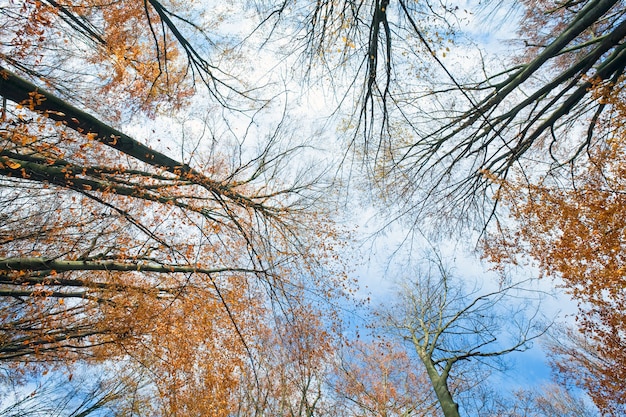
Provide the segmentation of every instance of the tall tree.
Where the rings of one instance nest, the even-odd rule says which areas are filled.
[[[312,216],[308,217],[294,197],[303,190],[299,187],[272,190],[269,181],[255,187],[254,178],[263,172],[255,167],[246,179],[244,172],[229,172],[221,161],[207,161],[208,171],[200,172],[173,160],[92,119],[41,89],[19,106],[8,109],[3,132],[2,257],[0,261],[2,336],[0,345],[1,359],[18,367],[23,362],[50,366],[59,360],[92,359],[99,360],[129,354],[162,376],[157,379],[177,402],[185,398],[196,407],[203,403],[197,397],[180,395],[192,374],[202,371],[205,384],[204,395],[214,394],[211,407],[230,404],[223,390],[232,391],[248,359],[253,356],[255,333],[271,312],[263,300],[282,303],[287,296],[294,307],[302,287],[321,291],[330,281],[306,282],[306,264],[315,269],[334,233]],[[6,71],[5,90],[16,89],[20,79]],[[317,222],[312,236],[304,228],[309,220]],[[73,126],[53,121],[51,115],[68,119]],[[317,248],[309,245],[317,238],[324,239]],[[37,103],[45,103],[45,110],[36,111]],[[172,411],[182,406],[170,404]]]
[[[474,19],[471,13],[441,2],[383,1],[354,2],[334,0],[308,3],[266,2],[267,23],[288,22],[299,41],[289,51],[306,51],[309,62],[321,62],[326,76],[349,81],[332,84],[341,96],[336,102],[350,106],[344,113],[350,146],[358,146],[361,132],[363,140],[356,153],[368,163],[370,186],[376,187],[396,206],[398,215],[421,219],[428,217],[440,227],[469,223],[482,225],[494,216],[497,204],[490,197],[498,191],[490,177],[506,178],[513,166],[531,173],[557,167],[577,159],[604,134],[599,118],[610,113],[612,105],[595,101],[594,95],[598,88],[619,89],[624,81],[626,24],[623,0],[556,1],[523,1],[512,4],[512,13],[482,13],[483,25],[519,25],[519,44],[513,44],[509,57],[495,56],[489,51],[470,54],[470,71],[462,71],[454,60],[466,60],[462,50],[476,47],[461,44],[456,49],[451,41],[462,42],[465,21]],[[514,21],[494,21],[498,15]]]
[[[607,398],[614,398],[619,403],[625,400],[622,384],[609,382],[623,379],[626,366],[624,331],[626,300],[623,289],[625,284],[623,273],[624,263],[624,164],[626,154],[623,142],[625,109],[623,87],[597,89],[595,97],[600,105],[612,106],[610,114],[595,121],[607,134],[603,144],[592,147],[585,155],[585,162],[572,167],[566,174],[555,171],[530,181],[519,173],[508,181],[499,182],[501,189],[500,199],[509,210],[511,222],[499,224],[497,230],[487,236],[485,249],[488,256],[502,266],[512,263],[522,263],[534,260],[543,272],[554,279],[579,305],[578,324],[583,336],[594,349],[602,350],[608,363],[603,366],[596,366],[587,361],[589,375],[596,374],[583,384],[602,410],[610,409]],[[582,344],[574,343],[581,348],[580,357],[584,359],[586,350]]]
[[[466,292],[461,284],[444,266],[439,258],[435,257],[423,270],[414,270],[414,276],[401,277],[397,293],[397,300],[379,312],[382,328],[403,342],[414,351],[423,366],[443,413],[447,417],[460,416],[455,390],[473,386],[484,378],[480,364],[489,361],[493,367],[503,364],[501,359],[506,354],[527,349],[532,341],[545,332],[535,320],[538,317],[527,317],[527,308],[512,300],[520,295],[515,292],[524,289],[518,284],[503,286],[492,291],[482,293],[478,291]]]
[[[612,105],[595,100],[598,89],[620,90],[623,84],[626,59],[623,42],[626,32],[623,1],[591,1],[579,2],[522,2],[518,6],[524,11],[519,34],[526,46],[515,64],[503,71],[497,70],[475,83],[462,84],[455,82],[455,93],[460,97],[453,103],[463,106],[464,110],[450,112],[445,106],[452,103],[441,97],[444,105],[440,110],[446,113],[436,128],[401,147],[391,162],[409,173],[410,182],[425,174],[431,178],[428,197],[440,198],[443,204],[451,202],[453,208],[480,210],[485,204],[484,191],[493,186],[492,177],[506,178],[514,165],[531,177],[535,173],[575,161],[591,146],[605,137],[606,132],[599,120],[601,116],[610,114]],[[489,220],[494,208],[485,212]],[[494,71],[486,64],[486,71]]]
[[[342,239],[328,219],[315,210],[311,177],[290,170],[290,182],[279,176],[298,151],[278,142],[280,131],[258,139],[260,151],[246,159],[241,149],[229,150],[223,142],[179,161],[143,144],[110,125],[127,111],[141,111],[153,116],[166,105],[179,106],[187,97],[197,79],[201,79],[220,106],[228,106],[221,91],[235,91],[217,78],[218,72],[182,32],[183,27],[196,36],[206,32],[186,18],[178,3],[94,2],[26,2],[19,5],[9,2],[0,12],[5,18],[0,29],[1,49],[0,94],[4,99],[0,133],[0,365],[13,378],[78,361],[101,362],[111,359],[128,360],[150,372],[155,411],[164,415],[232,415],[239,406],[235,399],[243,386],[262,390],[260,370],[265,335],[273,331],[283,332],[309,310],[323,317],[314,326],[293,328],[294,338],[308,338],[310,332],[323,332],[329,318],[322,309],[300,308],[309,293],[325,299],[339,296],[346,287],[342,273],[333,269],[332,246]],[[316,349],[312,346],[292,345],[291,355],[301,355],[298,349]],[[87,113],[68,101],[69,97],[93,110]],[[297,319],[279,321],[280,315]]]

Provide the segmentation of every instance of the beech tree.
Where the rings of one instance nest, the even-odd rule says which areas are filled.
[[[303,332],[322,333],[332,318],[326,310],[307,305],[305,293],[323,299],[338,297],[347,288],[342,272],[334,269],[333,246],[343,239],[330,221],[315,210],[313,179],[290,170],[290,182],[278,175],[298,150],[278,141],[280,130],[257,140],[261,151],[247,159],[240,149],[230,150],[223,142],[178,160],[155,150],[111,126],[136,111],[151,116],[183,104],[201,79],[219,107],[226,108],[225,92],[236,92],[182,32],[182,26],[197,36],[206,32],[186,18],[177,3],[95,2],[26,2],[2,6],[1,44],[0,95],[4,98],[0,134],[0,363],[6,377],[16,379],[77,363],[103,363],[114,358],[149,371],[154,415],[232,415],[238,410],[241,387],[262,391],[267,384],[261,376],[268,333],[285,333],[304,314],[320,314],[320,321],[291,329],[294,339],[310,340],[307,346],[292,344],[289,355],[305,355],[298,349],[324,350],[324,339],[312,339]],[[291,398],[293,388],[283,381],[281,396]]]
[[[228,413],[235,405],[229,398],[241,381],[241,372],[251,378],[249,360],[257,349],[255,340],[272,314],[265,302],[283,303],[287,297],[293,309],[302,299],[297,295],[303,287],[337,295],[343,290],[324,287],[341,285],[341,274],[330,280],[306,281],[306,268],[324,262],[324,245],[331,245],[334,232],[311,213],[310,220],[316,222],[315,232],[302,242],[309,219],[295,198],[301,188],[271,189],[269,183],[254,187],[255,168],[248,179],[226,171],[226,164],[212,162],[204,173],[178,163],[91,118],[43,90],[37,90],[6,70],[3,93],[12,99],[20,92],[31,97],[15,108],[8,107],[3,133],[2,167],[3,183],[2,205],[1,314],[2,319],[1,360],[18,371],[25,362],[42,369],[59,361],[98,360],[129,355],[153,371],[160,391],[168,396],[167,409],[192,415]],[[325,240],[319,247],[307,246],[318,238]],[[63,118],[70,123],[57,122],[53,117]]]
[[[356,416],[379,416],[383,417],[404,416],[433,416],[437,412],[437,401],[429,387],[426,373],[421,369],[416,369],[409,354],[394,341],[388,340],[382,335],[377,334],[374,339],[368,342],[357,340],[346,342],[337,361],[333,387],[344,411]]]
[[[520,295],[515,292],[523,289],[520,284],[504,285],[490,292],[466,291],[458,280],[454,278],[436,256],[422,269],[414,270],[414,276],[403,276],[400,281],[395,302],[380,311],[381,328],[402,342],[417,355],[420,363],[412,366],[423,366],[442,412],[447,417],[459,416],[459,406],[456,400],[457,391],[474,385],[485,378],[480,365],[486,362],[492,367],[504,366],[501,357],[512,352],[526,350],[534,340],[546,332],[537,321],[537,314],[528,317],[527,307],[512,301]]]
[[[610,380],[623,381],[622,375],[626,366],[624,355],[624,308],[622,266],[623,204],[621,193],[615,189],[605,188],[605,181],[619,181],[620,176],[606,176],[600,171],[595,170],[601,166],[593,164],[589,166],[594,173],[590,176],[578,175],[575,188],[551,185],[545,182],[541,185],[516,189],[507,188],[503,201],[511,205],[513,217],[519,221],[514,227],[500,228],[502,232],[488,236],[485,253],[503,266],[510,263],[519,264],[531,259],[536,260],[541,269],[578,302],[579,310],[577,323],[587,343],[603,352],[603,357],[611,364],[599,367],[587,362],[589,369],[584,372],[585,367],[572,368],[569,372],[589,373],[593,378],[580,376],[599,408],[606,410],[605,398],[623,398],[624,392],[621,382],[610,384]],[[585,350],[578,352],[573,347],[569,354],[582,360]],[[621,165],[620,158],[608,162]]]
[[[350,103],[341,115],[347,120],[342,124],[348,136],[348,146],[355,148],[357,156],[366,162],[368,187],[374,187],[390,201],[399,217],[422,220],[427,217],[440,228],[466,224],[483,226],[497,214],[497,203],[490,198],[498,191],[490,177],[506,178],[514,166],[529,174],[561,166],[578,159],[605,134],[598,119],[610,113],[612,105],[593,99],[598,89],[620,89],[624,79],[624,60],[623,40],[626,35],[623,2],[618,0],[558,1],[522,1],[514,3],[504,19],[521,14],[517,43],[510,44],[511,56],[502,57],[483,50],[470,55],[471,70],[465,71],[455,62],[468,60],[465,50],[476,49],[475,45],[463,43],[463,21],[474,18],[470,12],[442,2],[382,1],[353,2],[332,0],[315,2],[259,2],[265,25],[273,25],[275,34],[282,22],[296,35],[288,52],[305,53],[306,61],[312,69],[322,68],[323,76],[333,79],[338,104]],[[511,25],[506,21],[495,21],[497,13],[485,13],[483,26]]]
[[[624,205],[624,148],[623,144],[625,112],[622,87],[597,89],[595,97],[598,102],[612,107],[609,117],[599,118],[596,122],[607,134],[604,142],[589,149],[585,156],[585,163],[580,162],[565,175],[553,172],[530,182],[519,173],[508,181],[498,182],[501,189],[500,199],[509,212],[513,222],[500,224],[485,240],[485,254],[503,267],[511,263],[521,264],[535,261],[543,273],[553,278],[579,305],[578,324],[583,340],[595,349],[603,351],[609,365],[580,367],[580,373],[596,376],[580,376],[582,383],[601,410],[609,412],[612,397],[617,403],[625,401],[623,386],[608,381],[622,380],[626,362],[624,355],[624,314],[625,308],[623,267]],[[584,346],[575,342],[581,348],[580,359],[586,356]],[[564,370],[570,368],[564,363]]]
[[[440,89],[435,94],[443,104],[441,108],[424,116],[440,120],[434,129],[415,133],[414,139],[398,144],[389,160],[388,168],[402,171],[391,180],[406,178],[404,189],[412,189],[410,182],[420,184],[426,193],[412,192],[410,196],[425,203],[429,200],[439,201],[435,209],[454,209],[461,213],[471,211],[484,221],[492,218],[494,207],[483,197],[493,185],[492,177],[506,178],[513,167],[517,167],[530,177],[536,172],[574,162],[591,146],[602,140],[606,132],[598,122],[603,115],[610,115],[612,105],[595,99],[598,89],[621,90],[624,78],[624,60],[623,40],[626,33],[623,1],[550,2],[536,1],[517,4],[525,13],[518,33],[525,46],[515,64],[503,70],[496,70],[485,64],[485,77],[473,83],[461,83],[454,80],[452,90],[459,98],[444,99],[450,88]],[[426,207],[413,201],[413,206]],[[428,179],[419,181],[420,176]]]

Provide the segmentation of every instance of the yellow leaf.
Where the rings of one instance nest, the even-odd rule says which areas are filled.
[[[20,167],[22,165],[12,160],[6,160],[5,163],[8,167],[12,169],[16,169]]]

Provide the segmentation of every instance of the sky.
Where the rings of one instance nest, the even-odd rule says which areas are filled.
[[[333,113],[338,105],[338,97],[323,75],[304,81],[297,74],[303,70],[303,65],[295,55],[283,55],[281,46],[288,46],[289,36],[280,41],[259,46],[267,32],[266,28],[253,34],[247,41],[254,46],[245,49],[233,48],[236,53],[255,54],[253,61],[237,70],[252,84],[275,85],[286,90],[273,99],[272,103],[252,117],[248,114],[233,116],[216,116],[212,123],[223,128],[220,138],[225,136],[226,124],[232,131],[231,141],[240,141],[253,150],[257,140],[280,125],[286,105],[292,125],[283,127],[294,144],[303,143],[311,147],[312,158],[331,164],[336,163],[344,143],[340,136],[341,117]],[[395,278],[390,274],[395,263],[405,261],[401,258],[408,250],[412,257],[419,257],[424,250],[434,244],[441,255],[464,280],[480,286],[486,291],[496,286],[500,277],[475,249],[478,236],[475,232],[462,237],[456,236],[433,244],[424,237],[407,242],[407,224],[399,222],[379,232],[385,219],[377,209],[369,205],[367,196],[360,203],[345,205],[340,221],[349,228],[355,228],[359,237],[356,250],[362,262],[353,265],[360,288],[356,296],[370,299],[373,306],[393,296]],[[497,65],[497,61],[516,49],[518,12],[512,2],[508,2],[476,7],[476,2],[459,0],[447,3],[451,8],[458,7],[459,30],[444,57],[441,50],[440,59],[453,76],[462,79],[476,71],[482,59]],[[550,381],[550,374],[540,342],[528,351],[510,355],[511,370],[495,378],[511,388],[539,385]],[[225,16],[219,27],[224,35],[238,37],[254,29],[253,10],[247,10],[241,14],[233,13],[233,6],[227,2],[219,2],[214,10],[216,14]],[[174,124],[162,118],[149,123],[142,121],[130,127],[128,132],[138,138],[150,137],[150,131],[156,131],[163,140],[149,144],[167,153],[183,144],[170,142],[165,138],[182,137],[180,132],[171,131]],[[571,321],[575,306],[565,294],[546,295],[542,301],[542,310],[547,317]],[[188,131],[184,136],[189,139],[188,150],[203,145],[206,136],[202,115],[190,113],[184,125]],[[511,280],[537,277],[537,271],[530,267],[513,270]],[[548,293],[553,293],[553,282],[546,279],[533,283],[534,288],[541,288]],[[202,93],[194,100],[204,100]]]
[[[232,67],[241,73],[245,72],[250,84],[275,84],[278,90],[285,87],[286,93],[280,93],[271,103],[258,112],[244,112],[228,116],[216,111],[209,115],[215,132],[205,131],[204,111],[189,111],[176,120],[160,117],[152,121],[142,119],[132,120],[125,128],[126,133],[173,157],[187,161],[195,153],[212,147],[211,133],[229,142],[240,142],[253,155],[256,146],[281,124],[283,112],[287,106],[291,120],[283,128],[294,145],[305,144],[310,147],[309,157],[323,169],[324,163],[332,164],[341,158],[342,139],[338,139],[342,119],[332,115],[338,104],[338,97],[329,90],[331,84],[322,82],[324,77],[310,79],[314,82],[306,82],[293,75],[302,69],[302,63],[294,56],[280,55],[281,41],[263,49],[241,49],[235,44],[232,53],[257,54],[246,66]],[[411,241],[412,247],[407,248],[407,223],[398,222],[380,232],[381,225],[385,220],[367,197],[338,211],[339,221],[349,228],[355,228],[358,238],[356,251],[362,261],[353,266],[360,288],[356,296],[369,299],[374,306],[392,297],[394,289],[394,264],[404,262],[403,252],[409,251],[413,257],[421,256],[422,251],[434,244],[456,273],[469,283],[476,284],[487,290],[498,284],[499,277],[475,250],[477,235],[449,238],[435,244],[424,238]],[[478,59],[487,56],[499,56],[511,50],[516,38],[516,11],[506,4],[499,8],[474,10],[475,1],[454,1],[449,4],[463,10],[458,43],[451,45],[442,61],[453,76],[461,78],[478,66]],[[550,375],[540,344],[536,343],[528,352],[511,354],[512,369],[496,378],[511,388],[538,385],[549,381]],[[219,26],[225,37],[250,33],[253,28],[252,10],[245,11],[241,14],[234,13],[230,2],[210,2],[214,16],[229,16]],[[560,320],[570,320],[576,307],[561,294],[554,297],[545,297],[542,310],[547,317],[556,317]],[[521,268],[513,271],[512,280],[532,278],[538,274],[533,268]],[[550,293],[554,284],[545,279],[532,284]],[[201,93],[193,99],[200,103],[208,98]],[[262,41],[264,33],[256,32],[256,42]],[[488,24],[495,20],[505,20],[503,24]],[[471,47],[465,42],[465,37],[476,44]],[[355,195],[360,190],[355,186]]]
[[[357,251],[362,262],[355,265],[353,274],[357,276],[360,288],[357,296],[371,300],[373,306],[393,295],[395,278],[389,274],[395,263],[405,261],[401,258],[408,250],[412,257],[418,257],[433,244],[457,274],[468,282],[482,287],[486,291],[497,286],[501,277],[492,270],[493,266],[481,259],[476,247],[478,233],[470,233],[462,237],[456,236],[434,243],[423,237],[407,242],[407,223],[398,222],[381,231],[381,226],[386,220],[377,209],[367,203],[371,201],[367,197],[345,207],[341,222],[358,231]],[[305,82],[298,78],[298,71],[302,71],[302,64],[296,57],[281,54],[281,41],[269,44],[269,48],[257,50],[253,66],[246,67],[247,77],[255,83],[284,83],[287,92],[254,119],[251,137],[272,130],[280,121],[284,103],[288,105],[289,115],[297,127],[294,141],[302,140],[310,145],[311,137],[315,142],[311,145],[318,151],[317,156],[332,163],[343,145],[343,139],[339,139],[342,120],[333,114],[338,104],[338,98],[322,75]],[[476,7],[476,2],[459,0],[446,3],[451,8],[458,7],[458,31],[444,58],[442,50],[439,58],[453,76],[462,79],[476,71],[483,59],[496,65],[519,47],[516,24],[520,16],[513,2],[498,2]],[[510,354],[511,370],[496,378],[512,388],[539,385],[550,381],[550,368],[546,365],[541,343],[536,343],[527,352]],[[565,294],[554,293],[554,283],[547,279],[532,282],[533,288],[545,291],[542,303],[542,311],[546,317],[572,322],[576,307]],[[250,17],[240,20],[232,16],[222,27],[226,32],[234,34],[249,33],[252,26]],[[529,266],[512,270],[510,280],[522,280],[538,277],[538,271]],[[240,133],[250,129],[248,118],[233,122],[235,132]],[[255,32],[262,39],[266,32]],[[230,7],[223,3],[222,8]]]

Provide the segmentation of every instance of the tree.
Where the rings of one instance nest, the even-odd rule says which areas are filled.
[[[394,118],[411,123],[407,108],[414,106],[411,94],[417,86],[431,86],[425,79],[433,75],[432,67],[423,57],[447,50],[455,28],[454,21],[457,9],[440,3],[379,0],[361,1],[345,1],[327,0],[302,3],[291,1],[257,2],[257,8],[262,20],[261,27],[269,27],[267,42],[275,38],[281,42],[286,33],[291,39],[289,48],[283,48],[285,55],[294,55],[304,66],[305,76],[323,81],[330,80],[332,93],[338,104],[337,113],[349,120],[344,124],[348,126],[349,147],[355,146],[360,133],[364,133],[364,147],[354,149],[367,159],[385,155],[387,142],[397,124]],[[416,26],[423,23],[425,27],[422,31]],[[421,96],[423,91],[415,94]]]
[[[590,366],[587,372],[596,375],[583,384],[600,409],[605,412],[612,407],[606,404],[607,398],[614,398],[618,403],[625,400],[622,384],[609,382],[623,379],[626,362],[624,354],[624,315],[626,300],[623,290],[625,283],[623,274],[624,262],[624,170],[625,152],[623,143],[624,123],[623,88],[607,88],[596,91],[598,103],[612,104],[611,118],[603,118],[596,121],[608,134],[603,143],[588,150],[584,162],[574,166],[566,176],[555,171],[530,182],[518,173],[508,181],[498,183],[501,188],[500,200],[509,211],[512,222],[499,224],[487,237],[485,244],[486,255],[501,265],[534,261],[544,274],[554,278],[579,305],[578,326],[586,342],[573,344],[580,347],[580,358],[586,357],[585,343],[602,352],[610,365]]]
[[[553,331],[547,345],[552,366],[561,385],[568,386],[574,385],[585,390],[591,397],[602,414],[608,416],[616,416],[623,415],[626,410],[626,403],[623,382],[624,372],[623,355],[617,357],[614,348],[605,353],[604,341],[599,341],[569,326],[560,326]]]
[[[379,313],[383,328],[392,335],[405,343],[413,350],[425,370],[442,411],[446,417],[459,416],[459,406],[455,399],[458,390],[468,389],[486,378],[479,364],[487,362],[496,369],[504,354],[526,350],[534,340],[546,332],[535,322],[537,316],[526,318],[526,307],[513,301],[524,290],[520,284],[504,285],[490,292],[481,293],[477,291],[466,292],[461,285],[442,264],[441,259],[436,258],[428,261],[427,269],[414,271],[415,276],[403,277],[398,288],[397,299],[393,304]]]
[[[278,175],[298,150],[278,142],[280,131],[271,132],[267,140],[259,138],[260,153],[247,158],[239,148],[229,149],[224,142],[184,156],[181,162],[151,148],[111,126],[117,112],[142,111],[151,116],[163,110],[162,105],[178,106],[187,99],[196,77],[203,80],[218,103],[224,98],[217,88],[230,88],[214,77],[219,71],[208,63],[173,21],[199,35],[200,27],[158,2],[26,2],[20,5],[8,4],[0,13],[8,17],[0,29],[1,49],[0,93],[4,98],[0,139],[0,365],[11,379],[79,362],[88,365],[118,358],[148,371],[155,415],[230,415],[237,410],[239,391],[252,380],[261,389],[259,374],[265,335],[295,321],[280,322],[280,315],[321,314],[318,325],[293,329],[294,337],[308,338],[297,331],[321,332],[330,320],[322,309],[299,309],[306,301],[304,293],[325,299],[340,296],[346,288],[343,273],[333,268],[332,247],[342,239],[330,221],[315,210],[313,178],[290,170],[290,182]],[[95,109],[92,115],[70,104],[62,95]],[[102,74],[92,77],[75,70],[83,64],[90,74]]]
[[[358,340],[347,341],[338,360],[334,386],[344,410],[350,410],[351,415],[360,416],[379,416],[383,417],[402,416],[433,416],[437,411],[436,400],[429,388],[426,374],[420,369],[415,369],[408,353],[394,342],[377,335],[376,339],[366,342]]]
[[[444,106],[441,111],[448,112],[434,130],[417,136],[413,142],[400,146],[391,162],[412,180],[424,175],[433,178],[427,185],[427,198],[439,198],[442,204],[451,203],[453,208],[480,210],[485,205],[484,192],[493,186],[492,177],[505,178],[515,165],[528,176],[546,167],[560,167],[579,158],[587,148],[602,140],[604,132],[598,122],[602,115],[610,113],[612,105],[595,100],[597,89],[618,90],[622,88],[625,63],[623,45],[626,28],[623,3],[619,1],[585,1],[581,2],[523,2],[521,6],[526,13],[519,33],[527,47],[517,64],[471,84],[455,84],[454,93],[461,96],[456,102],[465,102],[466,110],[449,112]],[[488,220],[494,213],[493,206],[485,212]],[[441,98],[444,105],[451,102]]]
[[[265,302],[283,303],[289,297],[288,312],[302,301],[295,295],[300,289],[321,290],[326,279],[307,284],[305,268],[322,261],[324,250],[310,245],[315,235],[331,245],[333,232],[320,222],[306,241],[297,241],[308,234],[301,229],[309,220],[290,194],[301,193],[300,187],[272,191],[268,182],[256,189],[253,176],[262,174],[254,168],[250,178],[239,177],[244,172],[213,171],[225,166],[215,161],[208,176],[146,147],[131,138],[85,115],[41,89],[18,108],[8,110],[4,133],[1,171],[4,178],[1,275],[2,321],[1,359],[20,370],[23,363],[30,363],[40,369],[54,365],[57,361],[100,360],[129,355],[153,371],[161,393],[168,393],[170,411],[217,414],[236,406],[228,399],[240,382],[240,374],[251,372],[246,364],[257,348],[254,339],[272,313]],[[24,80],[6,71],[5,94],[13,94]],[[202,392],[206,403],[189,386],[189,380]],[[56,124],[52,115],[71,121]],[[328,288],[326,294],[339,294],[342,290]],[[47,103],[37,113],[37,103]]]
[[[268,17],[265,24],[287,22],[297,37],[289,51],[306,51],[309,64],[320,61],[326,75],[336,81],[333,86],[340,96],[337,101],[351,106],[344,113],[350,145],[369,169],[366,173],[368,184],[394,203],[396,216],[433,222],[441,229],[460,225],[483,226],[498,214],[497,205],[491,198],[498,190],[491,177],[506,178],[514,166],[529,174],[560,167],[578,158],[605,135],[599,119],[611,112],[612,104],[599,102],[593,98],[598,89],[620,89],[624,81],[624,60],[623,40],[626,35],[623,2],[618,0],[554,1],[516,1],[510,13],[502,13],[508,20],[520,13],[519,43],[508,49],[514,51],[509,57],[495,56],[488,51],[470,54],[471,69],[463,72],[453,67],[453,59],[464,60],[463,49],[475,49],[475,45],[463,44],[463,22],[472,14],[452,6],[435,2],[377,1],[323,1],[294,5],[286,1],[270,4],[263,11]],[[510,21],[494,22],[495,13],[483,13],[481,25],[512,25]],[[450,57],[449,48],[459,44]]]

